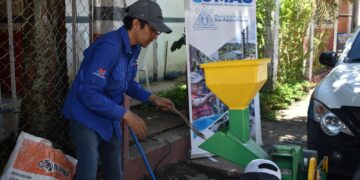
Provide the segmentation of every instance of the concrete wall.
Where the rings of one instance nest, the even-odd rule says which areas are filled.
[[[173,31],[171,34],[167,34],[163,33],[158,37],[157,41],[152,43],[145,49],[141,52],[139,66],[147,68],[151,80],[160,80],[164,79],[164,72],[166,67],[166,74],[167,78],[171,78],[186,74],[186,56],[185,45],[179,50],[172,52],[170,50],[172,43],[180,38],[184,33],[184,1],[171,1],[171,3],[166,0],[156,0],[162,9],[164,18],[166,23]],[[143,73],[140,73],[140,81],[144,78]],[[153,50],[155,46],[156,50]]]

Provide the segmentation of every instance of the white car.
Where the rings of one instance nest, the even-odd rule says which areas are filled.
[[[307,132],[308,136],[308,148],[318,151],[319,157],[326,155],[329,157],[329,173],[339,175],[352,176],[358,168],[360,164],[360,39],[359,28],[346,43],[345,48],[338,59],[336,52],[323,52],[319,59],[321,64],[326,65],[330,67],[334,67],[330,73],[318,84],[314,92],[310,101],[308,112]]]

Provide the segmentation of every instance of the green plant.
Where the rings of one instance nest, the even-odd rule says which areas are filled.
[[[325,27],[329,24],[334,23],[335,18],[334,18],[337,7],[337,6],[334,0],[329,0],[325,1],[318,1],[316,2],[316,6],[318,10],[317,16],[314,18],[317,25],[317,31],[315,31],[314,36],[314,53],[313,70],[313,74],[318,74],[326,70],[325,66],[321,65],[318,60],[319,56],[321,52],[326,50],[329,42],[331,40],[330,37],[331,33],[334,33],[329,29]]]
[[[257,30],[257,37],[258,53],[258,57],[262,58],[270,56],[266,52],[270,50],[268,49],[272,49],[272,43],[271,36],[269,35],[271,31],[272,15],[273,10],[274,12],[275,3],[274,5],[275,0],[260,0],[256,1],[256,3],[257,8],[256,12]]]
[[[308,55],[304,48],[304,38],[311,19],[311,16],[314,10],[313,1],[309,0],[300,1],[296,0],[281,0],[279,19],[280,20],[279,29],[279,62],[277,70],[278,77],[277,81],[271,86],[264,87],[260,94],[261,110],[262,118],[269,119],[275,119],[277,110],[285,109],[294,102],[303,98],[306,94],[308,89],[309,83],[303,80],[303,64]],[[257,0],[257,33],[259,58],[262,58],[271,56],[272,45],[271,32],[272,31],[271,24],[274,20],[272,15],[275,10],[275,5],[273,0]]]
[[[179,83],[170,89],[162,91],[156,93],[156,95],[170,99],[175,105],[178,110],[183,110],[187,108],[187,87],[185,83]],[[151,104],[146,103],[138,106],[136,107],[144,111],[149,111],[153,110],[154,106]]]
[[[187,108],[187,87],[185,83],[181,83],[177,84],[172,88],[168,90],[158,92],[157,95],[164,97],[165,97],[171,100],[179,110],[182,110]]]
[[[263,89],[260,94],[261,110],[261,114],[262,118],[270,120],[274,120],[276,116],[276,111],[278,110],[285,109],[294,102],[303,99],[309,90],[312,85],[310,82],[306,81],[300,81],[302,82],[292,83],[277,83],[274,85],[274,89]]]
[[[325,70],[325,66],[321,65],[318,60],[321,52],[322,52],[326,49],[326,45],[328,45],[324,42],[329,39],[329,32],[325,31],[321,32],[317,32],[315,35],[315,39],[314,42],[315,46],[314,53],[313,70],[313,74],[317,74]]]
[[[280,55],[278,71],[278,81],[281,83],[289,83],[298,82],[303,79],[303,66],[304,60],[308,57],[308,53],[304,49],[304,38],[310,22],[313,9],[313,4],[311,0],[305,0],[301,1],[295,0],[282,0],[280,10],[280,18],[279,41],[279,55]]]

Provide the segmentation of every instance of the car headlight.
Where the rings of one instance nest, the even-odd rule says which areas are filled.
[[[343,125],[342,121],[340,121],[337,117],[337,116],[332,113],[327,113],[321,118],[320,122],[320,126],[323,132],[328,135],[330,136],[334,136],[340,133]]]
[[[345,133],[349,135],[354,136],[353,134],[347,126],[334,114],[324,105],[318,101],[314,100],[314,119],[315,121],[320,123],[320,126],[323,132],[329,136],[333,136],[337,135],[341,132]]]

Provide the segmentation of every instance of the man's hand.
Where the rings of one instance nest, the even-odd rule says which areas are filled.
[[[150,102],[157,106],[161,108],[161,110],[165,111],[174,110],[175,108],[175,107],[174,103],[170,100],[166,98],[162,97],[152,94],[149,99]]]
[[[145,139],[146,135],[147,129],[146,125],[142,118],[128,110],[127,110],[123,117],[123,119],[127,125],[131,128],[139,139]]]

